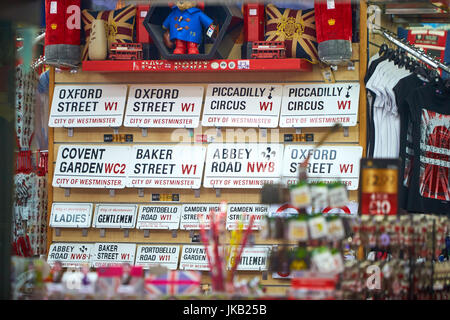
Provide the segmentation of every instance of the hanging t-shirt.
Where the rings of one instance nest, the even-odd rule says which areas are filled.
[[[412,133],[415,158],[408,197],[407,211],[442,214],[450,214],[450,190],[449,181],[450,159],[450,95],[437,93],[436,89],[432,86],[425,86],[415,90],[407,99],[410,109],[413,128]]]
[[[400,80],[394,88],[395,97],[398,108],[398,112],[400,116],[400,146],[399,155],[402,161],[402,163],[399,174],[401,178],[401,182],[399,190],[399,207],[405,209],[407,206],[407,198],[412,171],[411,168],[413,161],[414,155],[412,133],[412,124],[410,114],[409,104],[405,103],[406,99],[412,92],[418,88],[428,84],[425,79],[420,79],[416,74],[412,74]]]

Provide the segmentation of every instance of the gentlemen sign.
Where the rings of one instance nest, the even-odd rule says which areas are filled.
[[[92,254],[92,267],[96,268],[100,267],[127,263],[133,266],[135,259],[136,244],[126,243],[95,243]]]
[[[168,230],[178,229],[180,221],[181,209],[182,205],[140,205],[139,212],[136,227],[138,229],[170,229]]]
[[[142,266],[147,269],[152,266],[160,265],[169,269],[170,270],[176,270],[178,265],[180,246],[149,245],[139,245],[137,249],[135,265]]]
[[[281,144],[209,144],[208,149],[206,163],[204,183],[204,187],[209,188],[261,188],[265,184],[276,183],[280,181],[283,147]]]
[[[330,183],[339,181],[346,184],[348,190],[358,190],[360,160],[362,156],[362,147],[358,146],[325,146],[315,149],[311,146],[290,145],[285,147],[283,165],[283,182],[289,185],[298,183],[298,166],[310,155],[307,172],[309,182],[321,182]]]
[[[261,222],[268,213],[269,209],[269,205],[249,204],[229,204],[228,207],[226,225],[227,230],[236,230],[240,222],[242,221],[244,229],[248,228],[251,216],[255,216],[253,224],[252,230],[259,230],[261,227]]]
[[[210,213],[212,210],[216,212],[220,210],[220,204],[182,204],[181,215],[180,229],[185,230],[200,230],[202,223],[205,229],[210,229]]]
[[[239,265],[237,266],[237,270],[254,271],[263,271],[268,269],[268,263],[269,247],[260,247],[256,246],[254,247],[250,247],[244,248]],[[230,268],[234,263],[234,259],[236,256],[237,255],[232,256],[229,261],[228,268]]]
[[[186,146],[182,145],[166,146],[162,145],[144,146],[132,146],[130,165],[128,172],[128,181],[127,186],[134,188],[175,188],[200,189],[206,149],[207,148],[199,146]]]
[[[49,120],[49,127],[120,127],[122,124],[123,115],[125,108],[125,104],[127,93],[127,85],[89,85],[75,86],[57,85],[55,88]]]
[[[61,262],[62,267],[74,267],[81,266],[86,264],[90,265],[91,256],[91,252],[93,248],[94,244],[80,243],[54,243],[50,246],[47,261],[50,266],[54,266],[55,262]]]
[[[91,219],[93,204],[91,203],[53,203],[50,221],[50,226],[56,228],[89,228],[91,223]]]
[[[280,127],[331,127],[336,123],[340,123],[344,126],[355,126],[357,122],[359,103],[359,96],[360,92],[358,83],[340,83],[336,84],[315,84],[285,85],[283,89],[283,100],[281,110],[280,123]]]
[[[98,228],[134,228],[136,220],[137,205],[131,205],[109,204],[100,204],[96,206],[93,227]]]
[[[203,98],[204,87],[200,86],[167,85],[163,86],[137,85],[131,86],[125,115],[124,126],[146,128],[150,127],[163,128],[194,128],[198,127]]]
[[[126,171],[128,164],[129,147],[101,146],[63,145],[59,147],[53,180],[53,187],[72,188],[99,188],[120,189],[125,187],[126,181]]]
[[[250,84],[210,84],[207,89],[202,120],[202,126],[231,127],[252,127],[273,128],[278,126],[278,119],[281,105],[282,85]]]

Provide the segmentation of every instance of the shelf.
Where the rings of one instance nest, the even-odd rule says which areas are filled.
[[[191,60],[187,61],[169,60],[133,60],[115,61],[111,60],[95,61],[83,61],[82,66],[82,71],[93,72],[215,72],[219,71],[224,72],[271,72],[275,71],[282,72],[312,72],[312,64],[302,59],[292,58],[290,59],[256,59],[222,60]]]

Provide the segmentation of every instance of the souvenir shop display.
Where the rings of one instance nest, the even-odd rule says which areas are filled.
[[[415,33],[415,44],[433,45],[440,40],[439,59],[433,58],[433,48],[423,51],[378,24],[379,16],[369,16],[370,1],[322,0],[257,2],[164,1],[44,0],[45,31],[34,40],[46,39],[31,68],[17,62],[15,104],[16,151],[11,229],[11,299],[22,300],[450,300],[450,82],[444,76],[450,69],[443,60],[442,36],[436,40],[430,32]],[[381,23],[395,23],[383,15]]]

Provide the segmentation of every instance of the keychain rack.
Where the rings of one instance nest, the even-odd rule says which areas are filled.
[[[379,34],[392,43],[402,49],[409,53],[421,61],[425,63],[435,69],[440,69],[450,74],[450,67],[444,64],[433,57],[428,55],[419,48],[409,43],[405,40],[399,40],[395,34],[381,27],[377,26],[373,31],[375,34]]]

